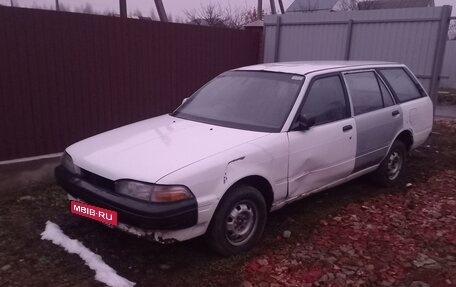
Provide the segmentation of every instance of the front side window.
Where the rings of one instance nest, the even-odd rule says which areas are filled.
[[[410,77],[402,68],[389,68],[387,69],[381,69],[380,72],[381,74],[386,80],[392,88],[396,95],[399,102],[404,102],[418,98],[422,96],[419,90],[412,79]]]
[[[354,114],[358,115],[369,112],[379,109],[383,108],[383,103],[382,94],[376,76],[374,72],[357,72],[355,73],[345,74],[345,78],[347,87],[351,98],[354,110]]]
[[[258,131],[279,132],[286,120],[294,104],[304,80],[304,76],[282,73],[255,71],[231,71],[220,75],[200,89],[171,115],[190,120],[229,127]]]
[[[310,87],[300,114],[308,118],[311,117],[315,117],[315,124],[318,125],[340,120],[349,117],[349,111],[346,99],[340,77],[336,75],[318,79],[313,82]]]

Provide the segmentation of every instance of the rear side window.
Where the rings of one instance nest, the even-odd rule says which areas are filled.
[[[399,102],[404,102],[412,100],[418,98],[422,96],[420,92],[414,82],[406,72],[401,68],[390,68],[388,69],[381,69],[380,72],[392,88]]]
[[[349,111],[343,87],[339,76],[328,76],[330,77],[320,78],[313,82],[310,88],[303,107],[301,111],[301,114],[307,117],[315,117],[317,126],[318,125],[340,120],[349,117]]]
[[[383,108],[383,100],[378,81],[374,72],[359,72],[355,73],[345,74],[345,78],[348,90],[349,90],[353,105],[355,115],[358,115],[369,112],[379,109]]]
[[[380,80],[379,79],[380,88],[381,86],[381,91],[383,98],[384,106],[387,107],[394,105],[394,103],[392,97],[390,93],[383,82]]]

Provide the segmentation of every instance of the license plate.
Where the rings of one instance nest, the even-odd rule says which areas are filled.
[[[118,222],[117,221],[117,213],[118,212],[98,207],[77,201],[71,200],[70,203],[70,209],[72,213],[98,221],[110,225],[117,226]]]

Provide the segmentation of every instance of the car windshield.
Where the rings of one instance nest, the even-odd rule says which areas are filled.
[[[222,74],[208,83],[195,93],[171,115],[181,118],[229,127],[266,132],[279,132],[287,118],[294,104],[300,89],[304,80],[304,76],[284,73],[256,71],[231,71]]]

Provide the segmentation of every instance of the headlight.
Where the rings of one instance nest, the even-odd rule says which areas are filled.
[[[75,165],[74,164],[72,159],[70,155],[66,152],[65,151],[61,158],[61,163],[63,167],[73,174],[78,175],[82,174],[81,173],[81,169]]]
[[[184,186],[174,185],[159,185],[151,184],[128,180],[120,180],[115,182],[115,188],[117,193],[126,195],[135,198],[147,201],[154,202],[174,202],[183,200],[188,199],[193,197],[193,195],[189,189]]]

